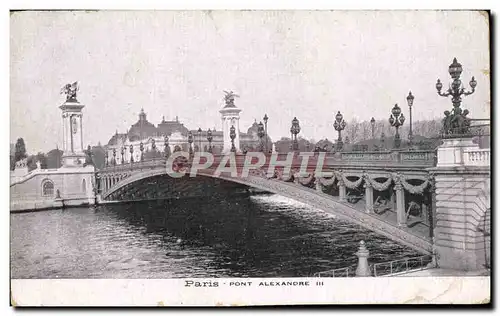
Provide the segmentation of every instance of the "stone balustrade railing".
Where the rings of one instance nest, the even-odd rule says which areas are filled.
[[[348,152],[326,153],[324,167],[364,166],[368,163],[374,166],[379,166],[388,167],[393,166],[424,167],[432,167],[436,165],[436,155],[435,151],[376,151],[372,152]],[[156,158],[137,162],[113,165],[110,165],[101,171],[134,169],[149,168],[149,167],[158,166],[161,162],[165,162],[165,158]],[[278,153],[278,161],[286,160],[288,153]],[[244,154],[236,154],[236,162],[243,161],[245,156]],[[223,155],[214,155],[214,162],[219,162]],[[310,161],[314,161],[319,153],[315,153],[315,157],[311,157]]]
[[[11,173],[10,182],[10,186],[12,186],[16,184],[24,182],[39,174],[50,173],[52,173],[59,169],[41,169],[37,168],[21,176],[16,176]]]
[[[464,165],[469,166],[490,166],[490,148],[486,148],[484,149],[472,149],[464,150]]]
[[[327,155],[327,161],[326,165],[352,166],[369,164],[375,166],[405,166],[432,167],[436,165],[436,156],[435,151],[376,151],[374,152],[344,152]]]

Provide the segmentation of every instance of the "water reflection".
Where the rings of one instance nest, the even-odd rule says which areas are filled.
[[[275,195],[263,196],[162,201],[114,205],[11,215],[11,248],[12,278],[132,278],[211,277],[234,277],[307,276],[319,271],[356,264],[355,254],[359,240],[365,240],[371,252],[371,262],[378,262],[416,255],[413,251],[398,245],[380,236],[303,204]]]

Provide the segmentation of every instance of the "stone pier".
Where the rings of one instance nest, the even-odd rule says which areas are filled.
[[[473,271],[482,270],[489,266],[490,256],[490,182],[489,149],[479,149],[478,145],[472,143],[472,138],[447,139],[438,150],[438,163],[436,167],[429,170],[435,175],[436,205],[436,215],[434,233],[434,243],[437,265],[441,268],[457,269],[467,271]]]

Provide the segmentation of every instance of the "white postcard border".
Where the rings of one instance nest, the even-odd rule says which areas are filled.
[[[12,304],[18,306],[236,306],[342,304],[482,304],[490,302],[490,277],[385,277],[380,278],[368,277],[359,278],[206,278],[155,280],[132,279],[128,280],[108,279],[13,279],[11,283],[12,297]]]

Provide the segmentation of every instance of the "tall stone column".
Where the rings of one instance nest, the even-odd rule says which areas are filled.
[[[426,199],[424,199],[423,203],[422,201],[421,211],[422,217],[422,221],[427,224],[428,222],[429,224],[428,208]]]
[[[76,98],[72,99],[68,99],[64,104],[59,107],[62,111],[63,125],[63,150],[62,163],[63,167],[82,167],[85,162],[86,154],[85,156],[83,145],[82,116],[82,110],[85,106],[79,103]]]
[[[234,99],[237,95],[231,92],[226,94],[225,101],[226,103],[223,109],[222,108],[219,112],[221,115],[223,134],[223,143],[224,141],[223,149],[223,153],[227,153],[231,151],[232,144],[230,136],[230,127],[234,126],[236,134],[234,141],[234,145],[236,149],[236,152],[240,152],[240,135],[239,122],[241,109],[237,108],[234,103]]]
[[[365,180],[365,185],[364,183],[365,191],[365,201],[366,199],[365,212],[367,213],[371,213],[373,210],[373,188],[371,183]]]
[[[394,189],[396,193],[396,204],[397,222],[398,226],[404,227],[407,226],[406,219],[405,202],[405,198],[404,189],[400,179],[397,179],[397,181]]]
[[[339,179],[338,181],[339,191],[339,201],[342,202],[346,202],[346,187],[344,182],[343,179]]]
[[[320,182],[320,178],[315,178],[315,187],[316,191],[323,193],[321,192],[323,192],[321,183]]]

